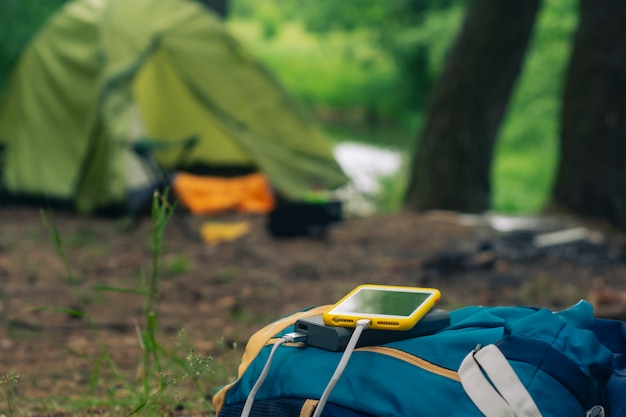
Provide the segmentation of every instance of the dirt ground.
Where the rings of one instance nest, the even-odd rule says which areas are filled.
[[[236,240],[212,245],[189,238],[176,221],[167,225],[161,260],[159,338],[169,349],[194,349],[196,354],[215,356],[216,374],[199,379],[209,398],[215,388],[230,378],[248,337],[263,325],[283,315],[309,306],[332,303],[360,283],[436,286],[442,291],[442,307],[452,309],[468,305],[537,305],[559,310],[585,297],[594,303],[598,316],[626,319],[626,247],[624,235],[597,225],[583,225],[601,234],[602,239],[581,240],[540,249],[532,244],[535,232],[501,233],[486,225],[463,225],[454,214],[434,213],[422,215],[403,213],[385,216],[350,217],[330,230],[326,239],[302,238],[276,239],[267,232],[265,216],[229,215],[187,219],[193,231],[210,222],[246,222],[250,232]],[[57,398],[86,396],[102,351],[108,351],[122,370],[132,376],[137,372],[141,352],[136,331],[142,327],[143,296],[118,289],[141,289],[142,276],[151,277],[151,222],[147,217],[132,231],[125,230],[122,220],[82,217],[66,213],[45,212],[45,218],[58,228],[67,267],[38,210],[30,208],[0,208],[0,379],[0,410],[7,406],[6,374],[20,374],[11,398],[18,402],[28,400],[29,407],[42,409],[37,415],[58,416],[73,415],[54,411],[62,406]],[[93,322],[92,328],[64,309],[82,309],[80,299]],[[542,231],[561,230],[581,225],[571,220],[560,219]],[[95,379],[96,390],[116,391],[103,377]],[[193,415],[182,407],[170,415]]]

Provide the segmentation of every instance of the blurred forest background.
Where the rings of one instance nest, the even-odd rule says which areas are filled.
[[[295,310],[337,299],[360,282],[437,286],[446,294],[445,309],[471,305],[534,305],[562,309],[585,297],[600,317],[624,319],[626,292],[623,234],[588,233],[582,241],[535,243],[553,233],[509,233],[463,226],[445,216],[417,216],[412,213],[435,209],[477,213],[490,211],[507,214],[571,213],[601,220],[625,231],[626,223],[626,0],[175,0],[201,2],[220,13],[233,33],[313,115],[337,146],[355,142],[401,155],[400,170],[379,180],[378,211],[395,215],[362,217],[346,223],[330,240],[275,239],[266,232],[265,218],[251,217],[252,233],[223,245],[199,245],[183,222],[163,233],[170,215],[168,206],[156,201],[152,224],[141,222],[127,234],[107,220],[60,215],[50,223],[35,210],[10,209],[0,215],[0,366],[17,371],[0,375],[0,415],[24,415],[34,407],[51,413],[35,415],[121,415],[120,410],[167,410],[157,415],[196,415],[210,407],[207,393],[231,380],[246,341],[259,326]],[[72,0],[0,0],[0,100],[21,52],[54,11]],[[188,354],[188,340],[200,355],[214,356],[213,375],[186,379],[195,386],[183,389],[179,365],[205,357]],[[170,384],[174,399],[145,405]],[[156,340],[156,331],[165,337],[163,346]],[[82,0],[96,5],[106,0]]]
[[[355,141],[402,152],[404,164],[398,173],[381,180],[380,211],[392,212],[404,206],[417,210],[436,208],[478,212],[491,209],[503,213],[537,213],[549,207],[605,219],[622,228],[626,225],[625,203],[626,173],[618,171],[625,146],[625,53],[618,50],[625,37],[618,29],[624,20],[626,6],[615,0],[596,5],[590,0],[575,2],[556,0],[505,2],[494,0],[355,0],[347,1],[325,0],[206,0],[212,7],[220,10],[232,30],[296,97],[313,111],[335,142]],[[66,0],[4,0],[0,5],[0,93],[5,86],[11,69],[22,49],[44,20]],[[576,60],[575,45],[579,45],[581,59]],[[585,36],[600,27],[601,35]],[[586,88],[575,90],[582,80]]]

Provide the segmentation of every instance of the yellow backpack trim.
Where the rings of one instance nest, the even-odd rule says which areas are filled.
[[[226,394],[245,372],[251,363],[274,336],[282,331],[289,326],[294,324],[299,319],[320,315],[330,307],[329,305],[315,307],[309,310],[295,313],[269,324],[251,336],[247,344],[243,354],[241,364],[239,365],[237,378],[235,380],[218,391],[213,398],[213,405],[217,416],[225,402]]]

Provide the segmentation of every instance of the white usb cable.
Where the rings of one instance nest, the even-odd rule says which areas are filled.
[[[269,372],[270,366],[276,351],[282,344],[289,342],[293,343],[306,341],[306,335],[303,333],[294,332],[285,335],[275,342],[264,367],[259,377],[250,392],[247,398],[240,417],[248,417],[251,411],[257,392],[259,391]]]
[[[357,321],[356,327],[349,341],[337,367],[322,395],[314,412],[313,417],[320,417],[324,407],[330,395],[342,374],[354,350],[363,331],[369,327],[372,321],[366,319],[362,319]]]

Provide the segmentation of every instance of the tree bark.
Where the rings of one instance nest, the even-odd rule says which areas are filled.
[[[619,0],[582,0],[580,4],[579,26],[576,34],[566,82],[562,111],[561,152],[553,193],[553,205],[580,215],[605,219],[621,229],[626,229],[626,2]]]
[[[405,200],[406,208],[412,210],[442,209],[469,212],[481,212],[490,208],[490,170],[494,143],[510,94],[523,62],[540,0],[473,0],[468,4],[464,23],[433,91],[425,125],[418,143],[412,164],[411,176]]]

